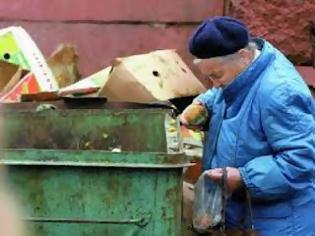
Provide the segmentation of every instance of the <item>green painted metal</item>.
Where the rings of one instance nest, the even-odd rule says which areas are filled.
[[[6,150],[0,150],[0,155],[1,157],[0,164],[11,165],[34,165],[69,166],[80,166],[103,167],[118,167],[141,168],[182,168],[186,166],[191,166],[189,157],[183,155],[183,153],[171,154],[147,152],[133,152],[119,153],[104,151],[87,151],[53,150],[41,150],[31,149],[17,150],[8,149]]]
[[[2,148],[25,148],[48,149],[64,149],[81,150],[85,149],[102,150],[111,150],[118,148],[124,151],[136,151],[167,152],[166,138],[165,131],[160,129],[164,126],[165,118],[169,114],[158,109],[124,110],[103,110],[56,110],[40,112],[32,111],[2,111],[0,119],[4,120],[5,124],[3,134],[7,138],[0,143]]]
[[[109,167],[104,168],[94,167],[47,166],[38,166],[16,165],[9,167],[9,177],[24,208],[26,220],[31,220],[30,229],[30,235],[38,236],[63,235],[75,236],[86,235],[94,235],[98,236],[105,235],[137,235],[141,236],[156,235],[180,235],[181,219],[181,180],[182,172],[180,168],[168,169],[125,168]]]
[[[162,109],[116,110],[59,110],[39,113],[32,109],[28,111],[3,111],[2,120],[5,127],[4,132],[7,138],[1,145],[0,154],[3,158],[0,163],[8,167],[8,178],[24,209],[24,220],[28,222],[29,236],[84,236],[88,235],[99,236],[109,235],[126,236],[177,236],[181,235],[182,168],[189,165],[189,161],[182,153],[179,135],[178,122],[171,117],[169,110]]]

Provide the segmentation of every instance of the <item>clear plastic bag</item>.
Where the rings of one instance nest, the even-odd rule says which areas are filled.
[[[221,222],[222,218],[223,201],[222,196],[222,188],[218,184],[214,182],[207,176],[206,172],[204,172],[199,178],[195,186],[195,197],[193,205],[193,223],[194,229],[200,233],[203,233],[216,226]]]

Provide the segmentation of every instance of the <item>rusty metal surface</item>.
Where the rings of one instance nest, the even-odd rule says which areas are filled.
[[[118,224],[122,225],[127,224],[134,224],[143,227],[147,224],[149,223],[149,219],[144,218],[132,219],[121,219],[117,220],[111,219],[102,219],[104,220],[96,219],[88,219],[68,218],[55,218],[35,217],[28,217],[30,218],[25,218],[23,219],[24,221],[42,223],[53,223],[74,224]]]
[[[0,164],[10,166],[57,166],[80,167],[95,167],[102,168],[106,167],[127,168],[179,168],[191,166],[190,162],[190,158],[181,153],[168,154],[160,152],[114,152],[106,151],[86,150],[82,151],[68,150],[47,150],[25,149],[1,149],[0,151],[1,157]]]
[[[175,169],[148,169],[134,168],[126,170],[125,168],[103,168],[60,166],[31,166],[17,165],[10,166],[8,171],[11,184],[18,196],[27,215],[23,218],[29,221],[28,227],[30,235],[37,236],[46,236],[61,235],[76,236],[93,235],[97,236],[106,235],[112,235],[159,236],[163,235],[174,236],[179,236],[181,227],[181,204],[182,172],[181,168]]]
[[[152,108],[168,109],[171,114],[174,107],[171,103],[165,102],[159,102],[148,104],[135,103],[127,102],[107,102],[107,99],[103,97],[84,97],[80,98],[80,97],[76,98],[64,97],[59,100],[55,101],[39,102],[29,102],[0,104],[0,109],[3,111],[17,111],[21,112],[26,111],[35,111],[37,107],[41,104],[50,104],[54,106],[59,109],[88,109],[92,110],[97,109],[119,110],[126,109],[131,109],[135,110],[140,109],[154,109]]]
[[[24,209],[25,219],[28,223],[29,234],[35,236],[51,236],[58,235],[79,236],[91,235],[100,236],[105,235],[166,236],[180,236],[181,230],[182,168],[189,166],[189,158],[185,157],[178,146],[176,153],[169,154],[167,132],[178,134],[178,121],[171,116],[170,109],[154,108],[139,104],[139,109],[68,109],[59,107],[68,103],[61,100],[51,104],[32,102],[34,103],[9,104],[2,107],[0,116],[5,127],[2,131],[6,139],[1,144],[0,156],[4,158],[0,162],[8,168],[8,178]],[[112,105],[103,102],[102,106]],[[76,105],[80,99],[70,106]],[[24,105],[24,109],[17,108]]]
[[[88,150],[129,151],[167,152],[166,130],[160,127],[165,127],[165,117],[169,114],[170,110],[160,109],[138,109],[120,110],[98,109],[59,109],[51,104],[39,104],[32,109],[24,110],[1,110],[1,120],[4,127],[2,131],[2,136],[6,138],[1,143],[1,148],[18,148],[55,149]]]

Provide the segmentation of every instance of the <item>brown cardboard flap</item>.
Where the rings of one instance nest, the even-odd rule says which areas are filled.
[[[146,103],[156,101],[163,101],[175,98],[182,97],[193,96],[201,93],[206,90],[202,83],[199,81],[177,53],[175,50],[158,50],[150,53],[121,58],[116,59],[113,64],[113,68],[111,72],[108,80],[100,94],[113,101],[124,101]]]
[[[16,74],[19,69],[19,66],[2,60],[0,60],[0,90],[1,92],[4,88],[15,74]]]
[[[0,60],[0,96],[1,96],[11,90],[28,72],[28,71],[23,69],[17,65],[4,61]]]
[[[47,60],[48,65],[53,73],[55,77],[60,88],[62,88],[70,85],[75,83],[81,79],[81,76],[79,71],[78,60],[78,55],[74,46],[61,44],[58,47],[50,56]]]

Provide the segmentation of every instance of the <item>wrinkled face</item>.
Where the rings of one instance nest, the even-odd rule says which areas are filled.
[[[200,60],[199,62],[195,63],[201,71],[206,77],[212,81],[213,87],[221,87],[223,88],[230,84],[250,63],[251,59],[249,52],[242,52],[242,54],[236,54],[231,57],[218,57],[207,59]]]
[[[201,61],[197,64],[202,73],[209,79],[210,79],[214,87],[224,87],[231,83],[236,77],[240,72],[238,66],[230,61],[218,57],[218,58],[205,59]]]

